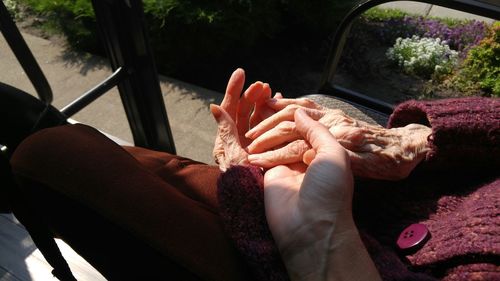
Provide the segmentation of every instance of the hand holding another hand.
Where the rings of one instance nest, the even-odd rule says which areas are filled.
[[[307,114],[327,127],[336,140],[347,150],[352,166],[353,173],[357,176],[374,179],[397,180],[405,178],[423,159],[429,148],[427,144],[427,139],[432,130],[424,125],[412,124],[399,128],[387,129],[380,126],[360,121],[350,117],[340,110],[326,108],[306,99],[280,99],[267,102],[277,113],[268,118],[252,129],[245,136],[254,140],[248,147],[250,163],[266,167],[301,161],[305,152],[310,149],[310,145],[300,137],[296,130],[293,120],[293,113],[299,108],[303,108]]]
[[[313,111],[296,108],[286,115],[293,123],[295,136],[307,145],[296,160],[286,165],[274,165],[264,173],[264,199],[267,222],[292,280],[330,280],[334,279],[357,280],[378,280],[378,274],[360,238],[353,220],[351,207],[353,188],[353,182],[348,153],[335,139],[327,127],[309,117],[322,118]],[[223,172],[232,165],[249,164],[246,146],[252,141],[244,135],[256,124],[273,124],[268,122],[280,114],[274,114],[276,107],[271,106],[265,101],[270,100],[271,91],[269,87],[260,82],[253,83],[240,98],[244,82],[244,72],[237,69],[230,78],[224,99],[221,106],[211,105],[211,110],[218,124],[218,131],[214,152],[214,156]],[[311,108],[316,105],[306,100],[298,100],[314,110],[325,110],[321,107]]]

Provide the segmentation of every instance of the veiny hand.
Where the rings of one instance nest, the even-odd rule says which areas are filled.
[[[245,149],[251,141],[245,137],[245,133],[251,128],[276,112],[267,105],[266,101],[271,99],[271,89],[267,83],[257,82],[251,84],[245,92],[240,96],[244,86],[245,80],[245,74],[243,69],[237,69],[232,74],[228,82],[225,95],[220,107],[215,105],[211,105],[211,111],[218,125],[218,129],[213,154],[215,161],[224,172],[230,165],[248,164],[247,158],[248,154]],[[277,94],[275,98],[281,98],[281,94]]]
[[[312,145],[312,150],[305,153],[306,162],[311,164],[297,163],[277,166],[266,171],[264,178],[264,193],[267,221],[292,280],[336,280],[341,277],[347,280],[376,280],[378,275],[360,239],[352,218],[351,208],[353,188],[353,180],[348,155],[345,149],[338,143],[325,126],[311,119],[304,110],[296,110],[293,114],[296,126],[295,132]],[[360,269],[355,266],[362,266],[362,276],[357,275]]]
[[[307,99],[281,99],[279,100],[271,100],[267,103],[278,112],[262,122],[247,133],[246,137],[254,140],[248,147],[250,163],[266,167],[270,167],[280,164],[293,163],[299,161],[310,147],[308,143],[302,139],[296,130],[293,120],[293,113],[299,108],[303,108],[309,116],[328,127],[330,132],[343,147],[347,149],[351,161],[353,173],[357,176],[374,179],[397,180],[407,177],[430,149],[427,145],[427,138],[431,133],[431,129],[423,125],[413,124],[400,128],[387,129],[380,126],[367,123],[350,117],[340,110],[325,108]]]

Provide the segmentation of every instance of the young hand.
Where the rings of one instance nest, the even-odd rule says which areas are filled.
[[[378,274],[361,241],[353,220],[351,207],[353,188],[353,180],[348,155],[345,149],[338,143],[325,126],[313,120],[302,110],[298,110],[293,114],[297,133],[312,145],[312,149],[304,153],[305,161],[309,166],[301,162],[273,167],[266,172],[264,178],[264,193],[267,221],[292,280],[377,280]]]

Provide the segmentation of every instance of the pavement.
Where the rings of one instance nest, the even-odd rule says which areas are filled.
[[[160,83],[166,108],[178,154],[196,160],[207,163],[213,163],[211,153],[217,127],[209,111],[209,103],[220,103],[223,94],[160,75]],[[23,32],[25,38],[51,85],[55,98],[53,104],[56,108],[62,108],[112,73],[105,59],[87,54],[81,54],[70,51],[61,45]],[[97,128],[127,142],[132,143],[132,137],[120,99],[118,91],[113,89],[73,117],[77,121]],[[3,38],[0,36],[0,81],[17,87],[29,93],[36,93]],[[400,1],[383,5],[387,8],[397,8],[412,12],[443,17],[474,18],[485,20],[491,22],[491,20],[427,4],[404,1]]]
[[[211,153],[217,128],[216,124],[209,110],[209,103],[220,104],[223,94],[160,75],[160,83],[174,140],[178,154],[199,161],[207,163],[213,163]],[[50,41],[29,34],[22,33],[48,80],[54,94],[54,100],[53,104],[56,108],[61,109],[75,99],[111,74],[111,69],[105,59],[87,54],[81,54],[70,51],[66,48]],[[123,107],[118,92],[115,88],[72,117],[78,122],[87,124],[127,142],[133,143],[132,137]],[[0,37],[0,60],[1,64],[0,81],[18,88],[30,94],[35,94],[35,90],[18,63],[3,37]]]
[[[425,3],[410,1],[396,1],[380,5],[381,8],[388,8],[399,9],[413,14],[417,14],[425,16],[448,18],[465,19],[474,19],[491,23],[494,21],[493,19],[480,16],[451,9],[435,5]],[[493,4],[493,2],[499,0],[491,0]]]

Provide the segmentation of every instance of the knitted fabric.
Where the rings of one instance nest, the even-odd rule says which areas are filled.
[[[286,270],[267,224],[265,214],[263,186],[263,176],[260,168],[251,166],[232,166],[226,172],[221,174],[218,180],[218,189],[219,213],[225,225],[225,230],[234,242],[252,270],[256,280],[282,281],[289,280]]]
[[[408,179],[398,182],[370,181],[357,180],[353,201],[353,213],[364,242],[383,280],[500,280],[500,204],[499,149],[500,103],[498,99],[466,98],[430,102],[410,101],[398,106],[389,120],[389,127],[403,126],[410,123],[431,124],[433,133],[429,140],[432,149],[425,162],[435,165],[443,162],[450,171],[417,170]],[[234,166],[220,176],[218,184],[220,210],[226,229],[240,251],[252,267],[257,280],[286,280],[286,272],[265,219],[262,188],[262,175],[256,167]],[[417,252],[404,255],[397,250],[396,241],[402,230],[412,223],[421,223],[427,226],[432,236]],[[452,167],[483,167],[483,173],[457,173]],[[448,164],[459,159],[459,163]]]
[[[427,125],[432,127],[432,134],[428,140],[432,151],[427,154],[426,163],[436,169],[448,169],[463,166],[463,159],[467,159],[467,169],[489,165],[500,165],[500,117],[500,98],[488,98],[472,97],[466,98],[447,99],[434,101],[418,101],[412,100],[401,104],[395,109],[388,122],[388,128],[399,127],[412,123]]]
[[[450,280],[494,280],[485,277],[494,274],[500,279],[500,270],[498,263],[500,252],[500,212],[498,207],[500,202],[500,179],[481,183],[481,177],[473,177],[469,179],[451,174],[432,173],[429,175],[417,174],[402,182],[397,183],[377,182],[357,182],[353,205],[356,224],[364,236],[365,244],[381,275],[384,280],[427,280],[432,277]],[[396,241],[402,230],[413,223],[425,224],[432,236],[417,252],[404,255],[397,250]],[[478,268],[464,266],[482,263],[497,267],[496,271],[488,270],[483,272]],[[468,270],[473,270],[476,279],[471,279]],[[448,178],[454,176],[453,181]],[[424,273],[426,278],[421,277]]]

